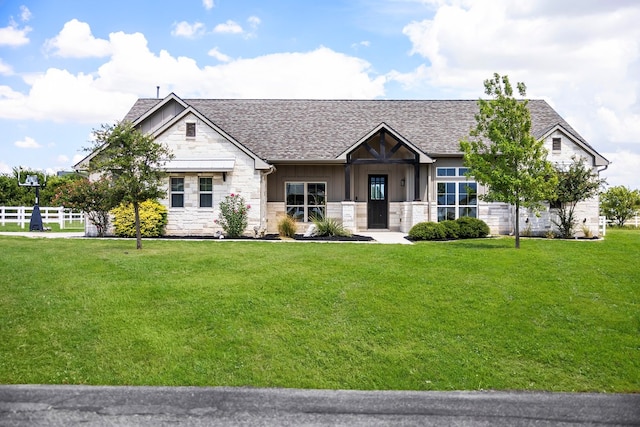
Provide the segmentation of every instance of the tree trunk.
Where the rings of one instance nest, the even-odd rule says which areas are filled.
[[[135,220],[136,238],[136,249],[142,249],[141,236],[140,224],[139,209],[139,204],[136,202],[133,203]]]
[[[515,226],[514,235],[515,233],[515,248],[518,249],[520,248],[520,230],[519,232],[520,224],[520,220],[519,215],[520,205],[519,201],[520,200],[516,201]]]

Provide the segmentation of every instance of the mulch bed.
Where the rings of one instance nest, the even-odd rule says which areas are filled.
[[[205,236],[190,235],[186,236],[178,236],[174,235],[168,236],[160,236],[155,238],[162,239],[189,240],[282,240],[278,234],[268,234],[263,237],[240,236],[232,239],[226,237],[221,239],[218,237],[209,235]],[[338,242],[342,241],[347,242],[359,242],[374,241],[374,239],[368,236],[357,235],[347,236],[316,236],[306,237],[302,234],[296,234],[293,238],[293,240],[300,241],[317,241]],[[148,236],[143,239],[150,239]]]
[[[306,241],[336,241],[334,242],[342,241],[349,242],[370,241],[374,241],[373,237],[359,235],[343,236],[316,236],[306,237],[302,234],[296,234],[294,237],[295,240]]]

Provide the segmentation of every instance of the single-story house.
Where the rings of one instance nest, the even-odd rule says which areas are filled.
[[[139,99],[122,120],[130,121],[143,132],[151,134],[173,152],[174,158],[167,163],[166,197],[162,201],[168,208],[167,235],[212,235],[221,229],[213,222],[218,216],[220,201],[230,193],[241,194],[250,206],[248,234],[257,229],[276,233],[278,220],[288,214],[296,218],[301,232],[308,226],[313,215],[321,215],[342,220],[344,226],[354,232],[373,229],[407,232],[415,223],[471,216],[485,220],[494,235],[514,232],[514,207],[501,203],[485,203],[478,197],[485,189],[466,176],[459,144],[474,126],[478,109],[476,100],[326,100],[184,99],[171,94],[163,99]],[[569,164],[574,155],[581,156],[596,172],[605,169],[609,163],[544,100],[529,100],[533,136],[543,140],[552,162]],[[548,208],[541,214],[523,211],[521,225],[536,233],[552,229],[553,209]],[[599,199],[579,203],[576,215],[594,234],[598,233]],[[83,169],[91,155],[76,165],[75,169]]]

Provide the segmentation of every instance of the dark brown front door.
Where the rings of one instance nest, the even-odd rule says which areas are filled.
[[[387,175],[369,175],[368,180],[368,229],[384,229],[388,228],[388,218]]]

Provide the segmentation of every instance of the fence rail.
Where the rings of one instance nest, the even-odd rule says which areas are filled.
[[[69,208],[59,207],[39,207],[43,224],[57,223],[60,227],[60,229],[64,229],[66,224],[74,222],[84,223],[85,217],[83,212],[75,211]],[[0,224],[3,226],[10,223],[20,224],[21,228],[25,228],[25,225],[29,225],[33,207],[12,207],[0,206]]]
[[[606,216],[599,216],[599,227],[603,236],[606,235],[606,227],[611,224],[616,224],[616,221],[611,220],[607,220]],[[640,216],[636,215],[625,222],[625,226],[633,226],[637,228],[640,227]]]

